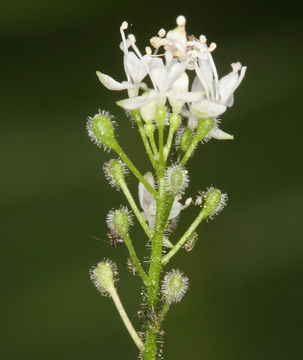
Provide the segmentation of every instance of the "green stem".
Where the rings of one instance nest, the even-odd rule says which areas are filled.
[[[130,321],[126,313],[118,295],[117,291],[115,287],[114,286],[110,294],[119,313],[124,324],[130,335],[140,351],[141,352],[145,351],[144,350],[144,345],[141,339],[138,335],[136,331]]]
[[[176,130],[173,126],[170,126],[167,141],[164,150],[164,155],[165,159],[167,159],[169,155],[171,148],[174,134]]]
[[[137,256],[130,237],[129,234],[127,234],[124,239],[132,261],[142,279],[145,285],[148,286],[150,282],[149,278],[146,274],[140,263],[140,262]]]
[[[144,127],[141,115],[140,115],[139,111],[133,110],[135,111],[131,111],[131,114],[135,120],[137,124],[138,128],[140,134],[147,153],[150,160],[155,170],[157,166],[157,164],[155,160],[154,155],[152,151],[148,140],[144,130]]]
[[[183,157],[180,164],[183,167],[186,163],[192,154],[199,142],[199,138],[198,140],[196,137],[194,137],[186,152]]]
[[[156,159],[159,159],[159,154],[156,144],[154,134],[152,134],[149,138],[153,152]]]
[[[167,302],[166,301],[163,305],[162,310],[157,320],[158,326],[159,330],[160,328],[162,323],[165,318],[166,315],[169,309],[171,304]]]
[[[162,259],[162,265],[166,265],[169,261],[179,250],[185,243],[187,240],[196,229],[198,227],[202,220],[206,218],[207,216],[205,209],[202,209],[199,214],[181,238],[176,244]]]
[[[137,206],[127,186],[124,180],[123,180],[119,182],[119,185],[129,203],[138,221],[142,227],[149,239],[151,238],[152,234],[151,230],[142,216],[140,211]]]
[[[119,155],[122,160],[126,165],[129,169],[145,187],[152,195],[155,199],[157,196],[157,191],[149,184],[138,170],[131,161],[120,146],[118,144],[114,150]]]
[[[157,200],[157,205],[155,227],[152,239],[152,243],[151,258],[149,272],[150,285],[147,288],[147,302],[149,312],[154,312],[157,306],[159,289],[160,277],[162,266],[162,250],[164,231],[166,224],[165,217],[167,204],[166,199],[167,195],[166,191],[165,172],[165,163],[163,151],[163,139],[164,117],[162,117],[162,121],[158,121],[159,139],[159,153],[160,157],[159,162],[159,166],[157,171],[158,187],[159,188]],[[147,321],[145,347],[144,360],[155,360],[157,355],[157,344],[158,328],[154,321],[151,320]]]

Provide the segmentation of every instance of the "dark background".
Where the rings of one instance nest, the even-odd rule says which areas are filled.
[[[96,80],[95,71],[100,70],[120,80],[124,79],[119,29],[122,20],[128,20],[142,50],[159,28],[173,29],[176,16],[183,13],[188,19],[187,33],[198,35],[202,33],[219,45],[214,55],[220,76],[230,71],[229,64],[238,60],[248,66],[247,75],[236,93],[234,106],[222,116],[222,129],[235,135],[234,142],[211,141],[197,150],[188,167],[192,181],[187,192],[188,197],[212,183],[230,194],[228,206],[214,221],[202,224],[199,230],[199,243],[191,254],[180,252],[168,267],[181,268],[190,279],[190,290],[181,303],[172,307],[165,324],[165,359],[246,360],[302,360],[303,243],[302,230],[302,92],[302,36],[299,10],[289,1],[284,3],[260,1],[166,2],[113,1],[21,0],[1,3],[0,19],[1,73],[1,131],[0,136],[1,158],[1,301],[1,355],[5,359],[136,359],[137,351],[127,334],[111,301],[99,296],[89,279],[88,269],[103,258],[109,257],[117,262],[120,270],[119,294],[134,323],[140,300],[138,293],[140,282],[125,271],[126,248],[111,249],[105,242],[94,240],[92,235],[106,240],[105,216],[110,209],[126,203],[122,195],[110,188],[101,170],[103,162],[111,157],[90,143],[85,130],[86,116],[95,114],[99,107],[111,111],[118,123],[119,141],[143,173],[149,169],[137,132],[114,103],[126,94],[109,92]],[[195,215],[196,209],[192,208],[183,212],[174,240],[180,236]],[[133,230],[132,235],[141,257],[146,254],[142,233]],[[137,198],[137,181],[129,176],[128,183]]]

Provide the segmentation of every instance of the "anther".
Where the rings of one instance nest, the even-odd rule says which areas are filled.
[[[183,26],[181,27],[185,26],[186,22],[186,18],[182,15],[181,15],[177,17],[176,22],[178,26]]]
[[[128,28],[128,24],[125,20],[121,25],[121,27],[120,27],[122,31],[126,30]]]
[[[217,48],[217,44],[213,42],[209,45],[208,49],[211,53],[213,51]]]
[[[166,30],[162,28],[161,28],[158,33],[159,37],[163,38],[163,36],[164,38],[166,34]]]

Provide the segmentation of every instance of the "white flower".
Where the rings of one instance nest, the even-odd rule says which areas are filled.
[[[103,85],[110,90],[119,91],[124,90],[128,90],[129,97],[133,97],[138,95],[139,88],[147,89],[146,83],[145,85],[142,81],[148,73],[148,64],[152,58],[147,54],[143,56],[139,53],[138,56],[132,51],[129,51],[129,47],[134,45],[134,37],[130,36],[130,40],[125,38],[124,30],[126,30],[128,26],[127,22],[123,22],[120,28],[121,38],[122,36],[122,42],[120,45],[121,50],[124,52],[124,67],[127,78],[127,81],[118,82],[109,76],[100,72],[97,72],[97,76]]]
[[[157,209],[156,201],[150,193],[140,181],[139,183],[138,189],[139,199],[140,205],[143,210],[142,214],[143,218],[147,221],[151,230],[153,230],[155,225],[156,207]],[[176,196],[171,210],[169,215],[168,220],[171,220],[177,217],[182,210],[189,206],[192,200],[186,202],[184,206],[178,201],[178,197]],[[148,183],[154,188],[155,184],[154,183],[154,178],[151,172],[147,172],[144,176]]]
[[[233,105],[233,94],[244,78],[246,67],[243,67],[239,62],[231,64],[233,71],[219,80],[216,68],[211,53],[205,44],[204,51],[204,55],[201,54],[195,64],[196,77],[195,78],[192,87],[192,91],[204,91],[204,97],[199,101],[191,104],[190,111],[199,117],[213,117],[218,116],[225,112],[226,108]]]
[[[188,92],[188,84],[189,82],[187,74],[185,73],[186,65],[185,61],[180,63],[176,58],[172,60],[168,63],[164,64],[162,58],[153,58],[150,63],[150,69],[149,74],[154,87],[148,94],[119,101],[117,104],[128,110],[140,108],[152,102],[154,102],[157,106],[161,106],[165,105],[167,97],[172,107],[174,112],[179,113],[184,103],[192,101],[197,101],[202,98],[202,91],[194,92]]]
[[[233,140],[234,136],[229,134],[225,132],[219,128],[220,120],[218,117],[214,117],[214,125],[212,129],[208,135],[206,136],[205,140],[209,140],[210,138],[214,138],[218,140]],[[185,107],[184,107],[181,112],[181,113],[184,117],[188,118],[187,127],[193,130],[197,129],[197,125],[199,118],[196,114],[190,111]]]

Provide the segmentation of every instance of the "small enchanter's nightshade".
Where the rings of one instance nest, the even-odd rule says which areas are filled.
[[[90,118],[87,123],[88,134],[93,142],[107,150],[113,150],[119,158],[107,161],[103,167],[106,177],[112,186],[119,189],[128,202],[132,213],[124,206],[111,210],[107,217],[109,243],[113,247],[123,244],[121,251],[128,252],[127,269],[141,279],[144,296],[140,311],[141,331],[137,332],[126,314],[114,284],[117,266],[109,260],[104,260],[91,270],[91,277],[97,287],[103,295],[109,295],[114,303],[128,332],[140,352],[139,356],[140,360],[151,360],[162,359],[163,335],[163,323],[171,304],[181,300],[188,288],[188,278],[179,270],[171,270],[163,276],[165,265],[182,249],[189,253],[194,247],[198,238],[197,229],[203,221],[213,218],[226,205],[227,195],[212,187],[203,192],[193,201],[190,194],[184,194],[188,189],[190,165],[187,165],[197,148],[212,138],[220,140],[230,140],[234,137],[220,129],[222,115],[234,102],[234,94],[245,76],[246,68],[238,61],[231,64],[232,71],[223,77],[219,77],[213,56],[217,45],[212,42],[208,44],[205,35],[187,35],[185,17],[179,14],[174,28],[167,31],[162,28],[145,45],[143,54],[138,47],[135,35],[127,33],[128,23],[124,20],[120,26],[122,61],[125,74],[123,81],[118,81],[102,72],[97,71],[98,79],[108,90],[126,92],[116,103],[132,118],[132,126],[137,128],[140,137],[149,162],[140,163],[146,170],[142,173],[118,143],[115,134],[115,122],[107,112],[101,112]],[[137,231],[130,234],[129,228],[133,223],[133,214],[143,230],[138,241],[148,248],[148,255],[144,254],[141,259],[137,256],[135,242],[131,238]],[[181,219],[182,211],[192,204],[200,207],[191,209],[196,212],[195,218],[183,234],[178,234],[177,222]],[[119,136],[125,136],[125,144],[130,146],[139,158],[142,152],[137,141],[123,132]],[[138,195],[132,194],[133,184],[126,184],[125,177],[128,168],[138,182]],[[196,176],[203,172],[208,177],[205,161],[201,158]],[[206,235],[202,233],[202,241]]]

